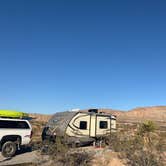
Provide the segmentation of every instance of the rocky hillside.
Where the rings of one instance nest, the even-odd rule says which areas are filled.
[[[140,107],[127,111],[123,111],[108,109],[100,109],[101,113],[102,112],[110,113],[116,115],[119,120],[132,120],[137,121],[148,120],[152,120],[157,121],[166,122],[166,106],[155,106],[151,107]]]
[[[50,118],[52,115],[40,114],[32,113],[34,114],[29,114],[30,117],[32,117],[34,121],[47,122]]]
[[[135,121],[150,120],[165,122],[166,122],[166,106],[154,106],[152,107],[140,107],[127,111],[118,110],[108,109],[99,109],[100,112],[110,113],[111,114],[116,115],[118,120],[131,120]],[[39,121],[46,122],[49,120],[52,115],[34,114],[30,114],[30,116],[34,118],[35,121]],[[88,110],[84,110],[82,111],[86,111]]]
[[[137,108],[130,111],[126,112],[127,116],[131,118],[134,117],[136,117],[140,119],[148,119],[160,121],[166,121],[166,106],[157,106],[153,107],[147,107]]]

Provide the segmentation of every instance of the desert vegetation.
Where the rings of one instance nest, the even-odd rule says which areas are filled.
[[[124,160],[125,165],[136,166],[160,166],[164,165],[164,159],[163,155],[165,150],[166,150],[166,146],[165,142],[166,134],[164,133],[158,133],[154,131],[158,128],[157,127],[154,122],[150,121],[148,121],[139,125],[136,132],[133,134],[129,134],[126,130],[113,134],[108,138],[107,138],[106,142],[112,150],[119,153],[118,157]]]
[[[132,166],[164,166],[164,154],[166,150],[166,132],[160,132],[159,128],[154,122],[150,121],[146,121],[146,122],[138,124],[128,125],[121,126],[121,130],[120,130],[115,133],[113,133],[104,140],[104,148],[111,152],[116,153],[118,158],[122,161],[123,165]],[[57,137],[54,143],[44,143],[44,144],[37,142],[32,146],[37,148],[35,149],[40,149],[40,153],[44,156],[45,154],[49,156],[50,165],[63,166],[73,166],[97,165],[109,165],[109,160],[111,160],[111,155],[106,158],[103,163],[99,158],[95,158],[95,153],[92,152],[96,150],[91,147],[93,151],[88,151],[83,148],[71,148],[65,144],[63,138]],[[97,164],[94,164],[95,159],[99,161]],[[45,161],[48,165],[48,160]],[[44,160],[42,161],[44,164]],[[42,163],[39,164],[42,165]]]
[[[72,148],[64,142],[64,138],[60,137],[56,137],[56,138],[55,142],[48,142],[50,141],[40,142],[38,141],[33,143],[32,145],[32,149],[34,150],[38,150],[40,154],[41,158],[38,163],[32,164],[29,165],[36,166],[40,165],[44,165],[67,166],[86,166],[90,165],[91,159],[92,161],[92,156],[88,153],[79,149],[75,148]],[[46,158],[44,157],[47,156]]]

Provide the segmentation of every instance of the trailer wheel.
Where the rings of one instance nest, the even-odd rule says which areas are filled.
[[[16,151],[16,144],[14,142],[10,141],[6,142],[2,145],[2,155],[5,157],[13,157],[15,155]]]

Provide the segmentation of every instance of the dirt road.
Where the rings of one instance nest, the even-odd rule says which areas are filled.
[[[28,166],[28,164],[34,163],[40,166],[51,166],[55,164],[54,161],[49,158],[49,156],[40,154],[39,151],[33,151],[31,152],[27,152],[18,154],[14,157],[12,158],[6,159],[0,155],[0,166],[21,166],[25,165]],[[111,151],[111,150],[103,148],[85,147],[83,148],[73,149],[73,153],[74,151],[79,152],[86,152],[93,156],[92,162],[91,165],[96,166],[106,165],[111,166],[124,166],[121,160],[118,158],[116,153]],[[23,165],[20,165],[21,164]]]
[[[20,164],[33,163],[37,163],[39,160],[38,161],[39,157],[38,153],[37,151],[33,151],[31,152],[21,153],[16,155],[15,157],[11,158],[4,158],[0,153],[0,166],[4,166],[9,165],[7,166],[11,165]]]

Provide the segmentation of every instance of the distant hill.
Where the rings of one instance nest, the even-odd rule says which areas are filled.
[[[134,109],[127,111],[123,111],[108,109],[100,109],[99,111],[107,113],[109,113],[113,114],[117,116],[117,119],[122,120],[132,120],[137,121],[148,120],[161,121],[166,122],[166,106],[154,106],[150,107],[138,107]]]
[[[50,119],[52,115],[40,114],[35,113],[32,113],[28,115],[34,119],[34,121],[46,122]]]
[[[166,106],[153,106],[151,107],[140,107],[127,111],[118,110],[110,109],[99,109],[100,112],[103,112],[112,114],[117,116],[117,120],[124,121],[130,120],[135,121],[141,121],[148,120],[161,121],[166,122]],[[47,122],[50,118],[53,115],[36,114],[30,114],[30,116],[34,118],[37,121]],[[88,110],[84,110],[82,111],[86,111]]]
[[[159,121],[165,121],[166,123],[166,106],[155,106],[151,107],[144,107],[136,108],[132,110],[131,110],[126,113],[128,117],[133,118],[131,117],[135,117],[139,119],[147,119]]]

